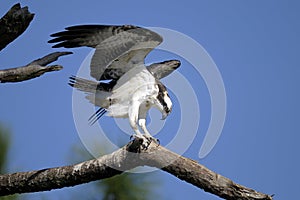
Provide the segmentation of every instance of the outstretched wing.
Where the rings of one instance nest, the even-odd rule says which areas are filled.
[[[50,36],[57,37],[49,41],[49,43],[59,43],[53,46],[54,48],[61,47],[71,48],[85,46],[92,47],[96,49],[91,61],[90,72],[91,76],[98,80],[106,80],[110,79],[117,80],[121,76],[132,68],[137,65],[144,64],[144,59],[148,53],[162,42],[162,37],[156,33],[150,30],[136,26],[130,25],[119,26],[99,25],[80,25],[66,28],[66,31],[53,34]]]
[[[154,63],[148,66],[147,67],[148,71],[150,71],[153,76],[157,79],[159,80],[167,76],[176,70],[181,64],[182,63],[178,60],[170,60],[161,62],[157,63]]]

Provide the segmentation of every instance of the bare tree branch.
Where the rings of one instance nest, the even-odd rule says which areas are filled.
[[[72,54],[72,52],[55,52],[33,61],[25,66],[8,69],[0,70],[0,83],[11,82],[20,82],[26,80],[35,78],[47,72],[56,71],[60,71],[63,67],[60,65],[55,65],[45,66],[48,64],[55,61],[61,56]]]
[[[29,12],[27,6],[22,8],[21,7],[19,3],[16,3],[0,20],[0,51],[4,48],[10,43],[14,40],[26,30],[32,20],[34,16],[34,14]]]
[[[152,166],[163,170],[199,188],[223,198],[227,199],[254,200],[271,200],[272,196],[258,192],[235,183],[229,179],[222,176],[212,171],[192,160],[181,156],[162,147],[152,143],[147,150],[138,150],[139,142],[135,140],[122,148],[112,153],[93,160],[87,161],[73,165],[27,172],[22,172],[4,175],[0,175],[0,196],[18,193],[23,193],[43,191],[72,186],[93,181],[111,177],[138,166]]]

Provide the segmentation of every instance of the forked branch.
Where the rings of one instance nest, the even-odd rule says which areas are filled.
[[[0,196],[18,193],[23,193],[44,191],[71,186],[111,177],[122,173],[127,170],[132,169],[138,166],[152,166],[163,170],[199,188],[223,198],[227,199],[254,200],[271,200],[272,196],[258,192],[235,183],[229,179],[218,174],[212,171],[195,161],[179,155],[153,143],[152,142],[148,149],[139,151],[139,141],[135,140],[122,148],[112,153],[93,160],[87,161],[73,165],[27,172],[22,172],[4,175],[0,175]]]
[[[56,52],[47,55],[30,63],[25,66],[1,70],[0,71],[0,83],[11,82],[19,82],[35,78],[47,72],[56,71],[63,69],[61,65],[55,65],[45,66],[56,60],[61,56],[71,54],[71,52]],[[18,2],[0,19],[0,51],[13,41],[26,30],[33,18],[35,14],[29,12],[27,6],[22,8]]]

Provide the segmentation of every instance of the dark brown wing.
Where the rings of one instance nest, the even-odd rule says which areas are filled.
[[[96,48],[96,50],[92,58],[90,69],[91,70],[90,74],[97,80],[104,80],[111,79],[116,80],[133,67],[140,64],[144,64],[144,59],[148,53],[162,42],[161,36],[151,30],[131,25],[118,26],[100,25],[83,25],[79,26],[74,26],[66,28],[66,31],[53,34],[50,36],[57,37],[49,41],[49,43],[59,43],[53,46],[54,48],[61,47],[71,48],[85,46]]]

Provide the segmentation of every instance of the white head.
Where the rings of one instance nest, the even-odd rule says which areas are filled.
[[[160,111],[162,114],[162,120],[163,120],[169,115],[172,110],[172,102],[169,96],[166,88],[162,83],[158,82],[157,84],[159,89],[158,95],[157,96],[158,104],[157,106]]]

